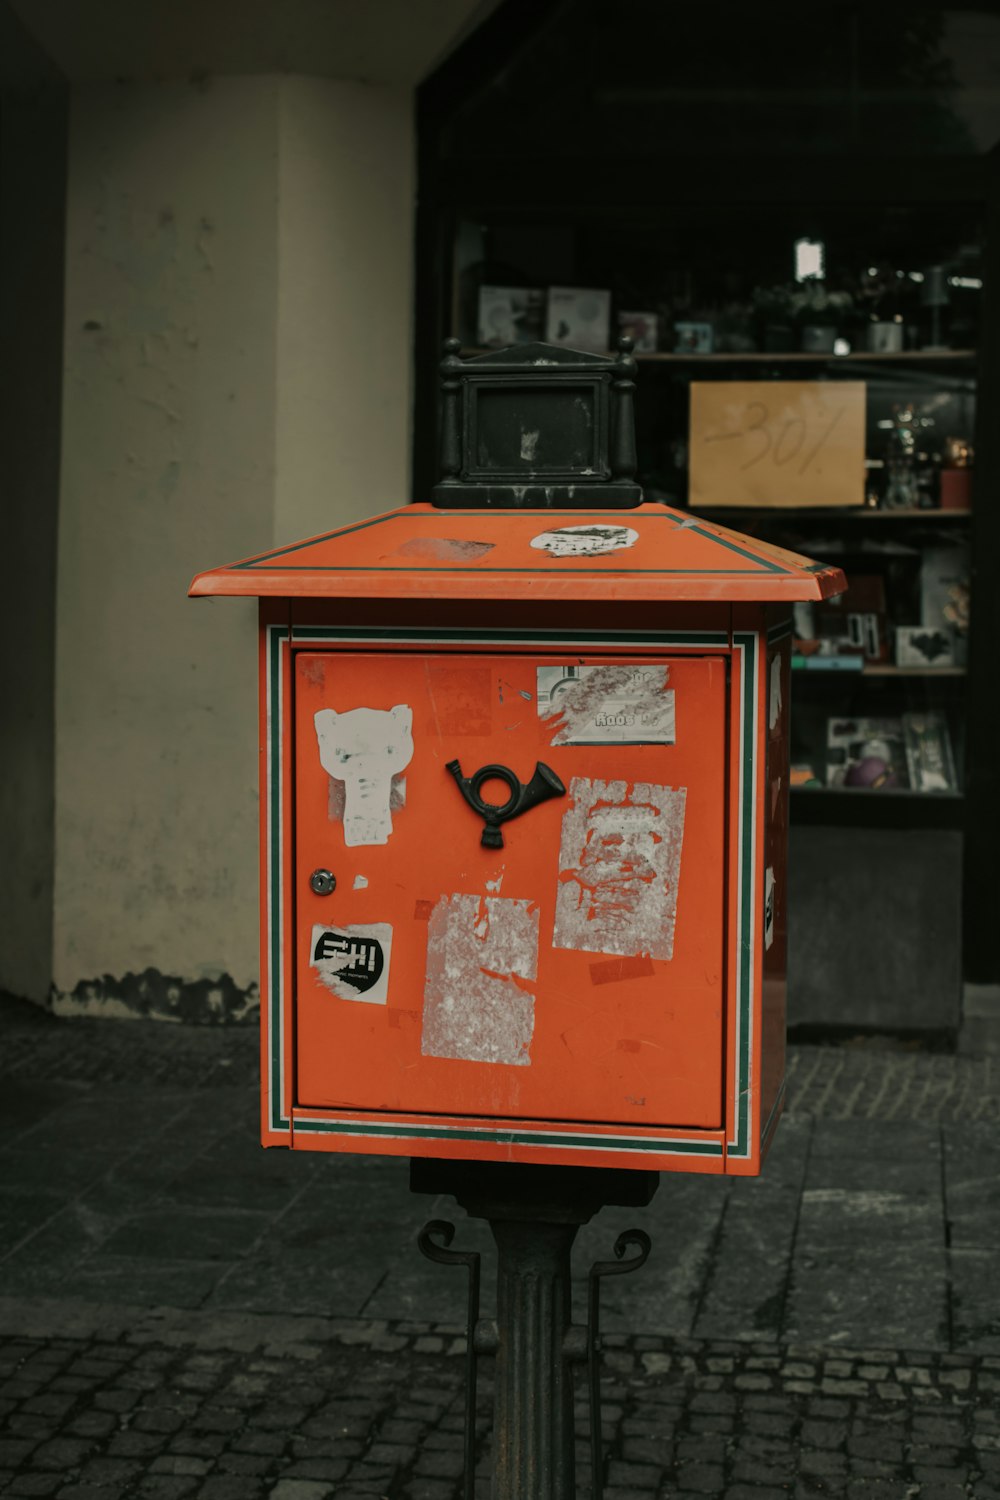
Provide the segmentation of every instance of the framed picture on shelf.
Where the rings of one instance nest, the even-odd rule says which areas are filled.
[[[955,666],[954,634],[952,630],[919,625],[898,625],[895,629],[895,657],[896,665],[903,668],[929,668]]]
[[[610,318],[611,294],[609,290],[562,287],[549,287],[546,326],[546,341],[591,353],[607,353],[610,342]]]
[[[477,344],[490,348],[499,348],[536,341],[541,338],[545,298],[544,291],[540,289],[483,285],[479,288],[477,334]]]

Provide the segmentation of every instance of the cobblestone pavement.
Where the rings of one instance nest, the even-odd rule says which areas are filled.
[[[0,1494],[98,1500],[120,1497],[305,1500],[447,1500],[459,1494],[463,1381],[462,1278],[417,1256],[414,1230],[431,1216],[457,1219],[456,1247],[487,1251],[483,1310],[493,1295],[488,1231],[444,1201],[412,1197],[403,1160],[260,1151],[256,1144],[256,1035],[141,1023],[64,1022],[0,1005]],[[999,1088],[995,1060],[865,1045],[791,1048],[789,1111],[762,1179],[668,1176],[644,1213],[607,1210],[581,1232],[577,1269],[606,1256],[616,1233],[636,1221],[653,1234],[654,1256],[640,1274],[605,1284],[607,1500],[710,1495],[736,1500],[845,1495],[850,1500],[1000,1500],[1000,1310],[996,1291],[1000,1196]],[[486,1444],[490,1395],[485,1361],[480,1423]],[[583,1443],[580,1493],[590,1482]]]
[[[210,1334],[196,1346],[147,1341],[142,1335],[10,1338],[0,1354],[0,1401],[5,1435],[0,1442],[0,1481],[11,1496],[53,1496],[60,1500],[180,1500],[188,1495],[203,1500],[372,1500],[456,1500],[461,1493],[463,1344],[454,1327],[358,1321],[317,1340],[271,1329],[258,1342],[252,1325],[217,1349]],[[800,1500],[820,1496],[865,1500],[996,1500],[1000,1495],[1000,1359],[876,1349],[820,1350],[790,1345],[608,1336],[603,1385],[607,1500],[721,1496],[728,1500]],[[489,1361],[480,1387],[480,1457],[476,1496],[488,1496]],[[586,1405],[577,1402],[579,1492],[590,1493]]]

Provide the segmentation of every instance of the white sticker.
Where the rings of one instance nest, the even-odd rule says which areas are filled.
[[[777,724],[781,714],[782,704],[781,674],[782,666],[782,661],[780,653],[775,653],[771,659],[769,673],[769,730],[773,730]]]
[[[612,665],[586,666],[564,665],[537,667],[537,709],[540,718],[558,720],[552,745],[613,743],[618,744],[675,744],[675,692],[666,686],[669,673],[667,666]]]
[[[545,551],[552,556],[590,556],[604,554],[632,547],[638,539],[638,532],[631,528],[623,526],[593,524],[554,528],[544,532],[531,539],[530,546],[535,549]]]
[[[539,909],[527,900],[457,893],[441,897],[430,914],[421,1049],[424,1056],[518,1066],[529,1066],[534,1023],[534,994],[525,982],[536,980],[539,931]]]
[[[771,948],[774,938],[775,916],[775,876],[773,868],[767,867],[765,874],[765,890],[764,894],[765,906],[765,928],[764,937],[766,950]]]
[[[668,960],[672,959],[687,789],[623,780],[605,781],[574,777],[570,786],[571,803],[562,822],[553,943],[555,947]]]
[[[338,998],[383,1005],[387,1002],[392,940],[392,926],[386,923],[338,926],[313,925],[310,952],[310,964],[316,971],[321,982]]]
[[[353,884],[353,890],[359,890],[367,888],[369,883],[367,877],[361,874],[357,874],[354,879]]]
[[[314,717],[321,765],[328,775],[343,782],[345,799],[343,816],[345,842],[348,847],[386,844],[392,832],[391,803],[393,777],[409,764],[413,754],[412,709],[402,703],[387,711],[360,707],[344,712],[327,709],[319,710]]]

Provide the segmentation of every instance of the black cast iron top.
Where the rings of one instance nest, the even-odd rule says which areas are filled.
[[[633,399],[636,368],[632,339],[622,337],[616,355],[604,356],[541,343],[514,346],[462,360],[458,339],[446,340],[441,368],[441,479],[432,492],[432,505],[444,508],[632,508],[642,503],[642,488],[635,482],[636,460]]]

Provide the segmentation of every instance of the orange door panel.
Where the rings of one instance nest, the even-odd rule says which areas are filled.
[[[296,1094],[299,1105],[714,1128],[721,1127],[726,726],[724,660],[708,657],[648,658],[327,652],[298,653],[295,668],[295,766]],[[469,804],[458,781],[495,763],[517,778],[477,784],[483,801],[503,805],[528,785],[530,805],[482,841],[487,820]],[[310,877],[325,869],[336,878],[332,894],[319,894]]]

